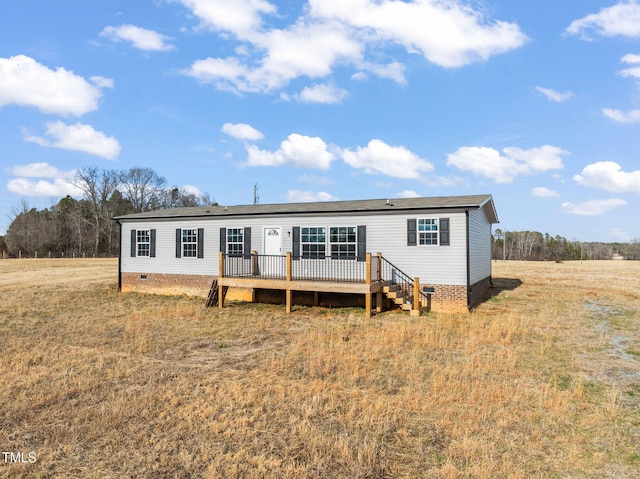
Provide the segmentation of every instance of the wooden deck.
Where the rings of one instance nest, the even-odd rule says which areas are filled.
[[[382,278],[382,256],[368,253],[357,269],[357,273],[353,273],[355,259],[332,260],[332,270],[323,270],[320,275],[318,270],[311,271],[303,275],[295,271],[294,260],[289,252],[286,256],[276,257],[280,266],[268,268],[258,262],[265,256],[254,254],[244,260],[243,267],[230,270],[225,262],[234,259],[220,252],[219,259],[219,274],[217,279],[218,295],[218,307],[224,308],[224,288],[237,288],[279,290],[285,291],[286,312],[292,312],[292,291],[361,294],[365,296],[365,316],[370,318],[374,310],[381,313],[383,306],[384,289],[394,282]],[[416,277],[413,282],[416,299],[416,315],[420,312],[419,282]],[[317,260],[320,265],[322,260]]]

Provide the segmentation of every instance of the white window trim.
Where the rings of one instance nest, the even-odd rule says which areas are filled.
[[[151,229],[136,229],[136,257],[151,257]],[[141,233],[146,233],[146,241],[140,241]],[[146,254],[141,254],[141,247],[146,245]]]
[[[419,217],[416,221],[417,246],[429,247],[440,246],[440,239],[439,235],[440,231],[439,217]],[[436,229],[431,231],[420,231],[420,221],[425,221],[427,220],[435,222]],[[435,243],[421,243],[421,234],[429,234],[431,233],[435,234]]]

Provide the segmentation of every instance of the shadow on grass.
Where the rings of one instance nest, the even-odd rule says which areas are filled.
[[[505,291],[512,291],[518,288],[523,283],[520,279],[516,278],[493,278],[493,283],[483,298],[483,302],[490,300]]]

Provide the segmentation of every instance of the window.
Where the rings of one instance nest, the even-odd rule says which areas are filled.
[[[330,227],[330,235],[329,242],[330,240],[331,257],[335,259],[340,258],[356,258],[357,244],[356,227]]]
[[[182,229],[182,257],[197,257],[198,247],[198,235],[197,229]]]
[[[136,230],[136,250],[137,256],[142,256],[149,257],[151,249],[151,239],[150,230]]]
[[[418,219],[418,237],[420,245],[438,245],[438,219],[434,218],[429,219]]]
[[[301,227],[301,254],[303,258],[312,258],[316,259],[321,258],[325,258],[326,252],[326,227]]]
[[[227,245],[227,254],[233,256],[242,256],[244,252],[244,228],[228,228],[226,241]]]

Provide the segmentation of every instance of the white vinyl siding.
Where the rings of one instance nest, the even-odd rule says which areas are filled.
[[[419,277],[423,284],[467,285],[466,260],[466,217],[464,211],[455,211],[419,210],[406,212],[389,212],[360,214],[352,213],[342,215],[334,214],[269,215],[264,217],[245,216],[233,218],[216,217],[193,219],[179,218],[144,220],[124,220],[122,224],[122,239],[129,238],[132,229],[157,229],[156,242],[156,258],[138,258],[122,255],[122,272],[217,275],[221,228],[233,229],[252,228],[251,249],[262,255],[262,233],[265,225],[282,227],[282,255],[292,251],[293,229],[326,225],[325,235],[329,241],[330,228],[352,228],[356,225],[366,226],[366,251],[375,254],[379,252],[387,259],[412,277]],[[450,242],[448,246],[407,246],[407,220],[420,218],[449,219],[449,232]],[[483,279],[490,268],[490,242],[490,226],[481,210],[471,210],[472,229],[472,283],[475,278]],[[175,228],[190,229],[204,228],[204,261],[189,262],[188,267],[175,254]],[[480,257],[475,259],[476,250],[480,252]],[[330,257],[330,250],[325,254]]]
[[[477,210],[470,210],[469,215],[470,243],[469,247],[470,255],[470,281],[471,285],[491,276],[491,225],[487,220],[485,213],[481,208]]]

